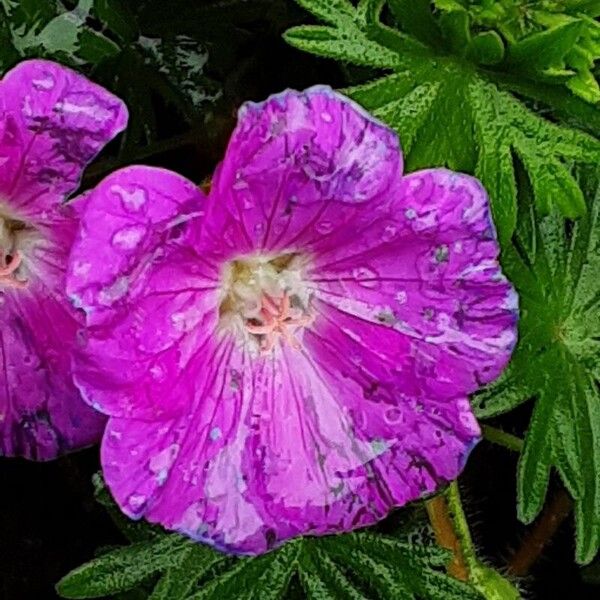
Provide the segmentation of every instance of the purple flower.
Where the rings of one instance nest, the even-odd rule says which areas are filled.
[[[143,517],[228,551],[252,554],[266,551],[292,536],[345,531],[374,523],[394,508],[426,495],[457,476],[480,433],[467,396],[497,376],[507,362],[515,341],[517,295],[499,270],[497,246],[485,191],[475,178],[438,168],[403,176],[398,137],[349,100],[322,86],[299,93],[288,91],[259,104],[245,104],[208,198],[183,177],[154,167],[130,167],[110,175],[91,194],[68,269],[68,292],[87,313],[88,341],[76,358],[75,377],[88,402],[110,417],[101,447],[105,478],[123,511],[133,518]]]
[[[63,452],[93,443],[100,439],[104,420],[84,403],[72,381],[71,357],[84,321],[73,309],[64,292],[67,257],[78,226],[78,217],[72,206],[62,203],[77,187],[83,168],[126,124],[127,114],[121,101],[76,73],[52,62],[34,60],[21,63],[0,80],[0,455],[48,460]]]

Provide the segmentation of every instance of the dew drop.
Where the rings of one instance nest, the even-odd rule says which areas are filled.
[[[145,495],[141,494],[133,494],[128,498],[128,502],[130,506],[134,511],[138,511],[145,503],[147,499]]]
[[[105,305],[109,305],[125,296],[129,289],[129,279],[125,276],[119,278],[111,285],[103,289],[99,294],[98,298],[100,303]]]
[[[146,231],[146,227],[141,225],[133,225],[121,229],[114,234],[112,240],[112,244],[117,247],[124,250],[132,250],[139,244],[145,235]]]
[[[385,226],[385,227],[382,234],[382,239],[386,242],[388,242],[392,240],[396,237],[397,233],[397,228],[394,224],[389,224]]]
[[[157,381],[161,381],[165,379],[165,372],[163,368],[159,365],[155,365],[150,368],[149,372],[153,379]]]
[[[33,86],[38,90],[42,90],[46,91],[51,90],[55,87],[55,79],[49,74],[44,74],[44,76],[33,80],[32,81]]]
[[[373,289],[379,287],[380,283],[377,272],[369,267],[365,266],[353,268],[352,274],[353,278],[363,287],[370,289]]]
[[[331,114],[327,112],[322,112],[321,115],[320,114],[322,120],[327,123],[331,123],[333,120],[333,118]]]
[[[395,297],[398,303],[401,304],[405,304],[407,300],[407,293],[403,290],[401,290],[396,293]]]
[[[177,457],[180,448],[179,444],[172,444],[161,451],[150,459],[149,464],[149,468],[151,472],[157,475],[163,471],[168,471]]]
[[[384,418],[387,423],[394,424],[398,423],[402,415],[401,411],[397,408],[393,407],[386,410],[384,414]]]
[[[333,231],[334,227],[333,223],[330,221],[322,221],[318,223],[317,223],[315,227],[318,233],[325,235],[329,234]]]
[[[114,185],[110,187],[110,192],[120,197],[123,207],[128,211],[132,210],[137,212],[147,201],[147,193],[144,189],[135,187],[131,192],[119,185]]]
[[[74,261],[72,271],[75,276],[80,277],[84,277],[88,275],[91,269],[91,263],[82,261]]]
[[[408,179],[407,189],[407,193],[412,194],[418,191],[423,187],[424,183],[422,177],[415,177],[414,175]]]

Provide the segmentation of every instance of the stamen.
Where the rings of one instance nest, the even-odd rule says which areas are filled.
[[[248,320],[245,325],[247,331],[252,334],[264,336],[261,342],[261,354],[269,354],[274,347],[279,335],[294,349],[300,350],[302,346],[293,333],[299,328],[311,325],[314,321],[314,316],[300,313],[297,317],[292,314],[291,302],[288,294],[284,293],[279,302],[267,294],[264,294],[261,300],[261,309],[260,313],[263,323],[256,324]]]
[[[0,269],[0,285],[16,288],[22,288],[26,287],[26,281],[21,281],[16,279],[16,271],[22,263],[22,258],[21,253],[17,252],[12,255],[10,263],[4,267]]]

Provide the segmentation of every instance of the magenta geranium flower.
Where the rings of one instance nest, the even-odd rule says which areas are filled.
[[[123,169],[104,180],[91,194],[68,269],[68,292],[87,315],[88,339],[75,365],[76,380],[88,402],[110,417],[101,447],[104,476],[122,510],[134,519],[140,516],[225,550],[251,554],[265,551],[294,536],[344,531],[374,523],[394,508],[430,493],[457,476],[480,433],[466,396],[499,375],[515,342],[516,294],[499,269],[497,247],[486,192],[475,178],[438,168],[402,176],[402,157],[397,136],[348,99],[322,86],[301,93],[290,91],[242,108],[237,126],[207,199],[192,183],[169,171],[143,166]]]
[[[72,381],[71,354],[82,328],[82,318],[74,311],[64,292],[67,257],[78,226],[78,218],[72,207],[62,203],[77,187],[84,167],[126,124],[126,111],[120,100],[76,73],[52,62],[34,60],[21,63],[0,81],[0,456],[20,456],[43,460],[99,440],[104,420],[84,403]]]

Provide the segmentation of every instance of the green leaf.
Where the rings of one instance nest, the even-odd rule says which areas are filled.
[[[434,47],[441,47],[441,35],[439,27],[432,14],[429,0],[389,0],[388,4],[392,13],[404,30],[422,42]]]
[[[541,72],[563,62],[566,55],[574,46],[582,32],[583,26],[583,21],[576,19],[567,19],[562,24],[528,36],[509,47],[508,60],[510,64],[522,66],[529,69]]]
[[[501,37],[494,31],[486,31],[478,34],[471,39],[467,49],[466,56],[471,60],[479,64],[486,65],[492,65],[500,63],[504,59],[505,49],[504,44]]]
[[[570,90],[580,98],[590,103],[600,102],[600,86],[596,80],[594,66],[600,55],[600,24],[595,19],[597,15],[597,2],[536,1],[530,2],[514,0],[508,3],[504,2],[488,3],[473,2],[466,6],[473,23],[473,31],[499,34],[507,42],[507,58],[502,64],[503,69],[519,74],[523,84],[528,81],[545,82]]]
[[[293,540],[278,549],[257,557],[232,558],[200,544],[183,543],[180,537],[172,534],[162,535],[157,539],[115,551],[78,568],[62,580],[58,586],[59,593],[68,598],[84,598],[114,594],[129,589],[154,575],[161,574],[150,596],[150,600],[221,600],[225,598],[240,600],[278,600],[288,597],[293,581],[298,582],[309,600],[376,600],[380,598],[400,598],[408,600],[478,600],[482,597],[470,586],[446,575],[445,566],[449,558],[446,552],[435,546],[400,541],[396,538],[364,532],[319,538],[307,537]]]
[[[355,18],[355,11],[353,5],[347,0],[297,0],[299,4],[311,12],[321,20],[331,25],[336,26],[339,22],[340,18],[346,22],[351,24]]]
[[[597,476],[600,467],[600,282],[600,193],[588,202],[588,214],[566,227],[564,220],[554,213],[542,217],[533,204],[525,198],[513,246],[504,249],[503,268],[520,293],[520,311],[519,342],[508,369],[496,383],[474,398],[478,416],[485,417],[502,413],[531,398],[536,400],[518,470],[518,511],[521,521],[530,522],[537,516],[545,500],[551,468],[555,468],[575,502],[577,543],[576,557],[579,562],[588,563],[600,548],[600,481]]]
[[[440,15],[440,26],[444,36],[447,40],[452,51],[459,55],[465,53],[471,39],[470,26],[470,20],[469,13],[462,7],[459,9],[454,9],[444,12]]]
[[[290,44],[301,50],[353,64],[383,68],[392,68],[400,66],[401,60],[398,54],[368,39],[364,33],[357,27],[348,27],[347,31],[335,27],[313,26],[298,26],[287,30],[284,35],[284,39]]]
[[[154,588],[149,600],[186,600],[197,587],[197,582],[212,570],[217,569],[230,562],[227,556],[215,552],[204,546],[196,544],[189,547],[185,557],[181,562],[180,566],[167,569]]]
[[[42,55],[60,59],[75,65],[87,62],[95,64],[109,56],[118,53],[119,49],[117,45],[101,33],[90,28],[86,21],[92,9],[93,0],[80,0],[73,10],[67,11],[61,2],[49,2],[42,0],[27,0],[21,4],[10,0],[4,0],[4,11],[8,28],[11,34],[11,44],[20,57],[37,56]]]
[[[134,42],[138,38],[139,34],[134,15],[122,0],[94,0],[93,7],[93,12],[106,28],[118,37],[124,43]]]
[[[172,568],[178,568],[187,557],[189,548],[192,542],[182,537],[174,536],[163,536],[153,541],[141,542],[112,551],[77,568],[64,577],[56,586],[59,594],[66,599],[94,598],[132,589],[156,573]]]
[[[461,59],[436,55],[405,33],[349,16],[347,5],[336,17],[329,11],[327,17],[328,26],[302,26],[291,29],[285,35],[288,42],[306,51],[359,65],[385,69],[393,72],[379,80],[344,91],[397,131],[406,154],[407,171],[425,167],[442,166],[473,173],[481,179],[490,194],[494,218],[501,242],[505,245],[510,239],[517,223],[517,186],[515,178],[515,158],[523,164],[533,188],[535,201],[543,215],[556,205],[566,217],[575,217],[583,214],[585,207],[581,190],[570,172],[573,164],[596,164],[600,159],[600,141],[581,132],[552,123],[527,108],[511,94],[501,91],[490,79],[488,72],[480,72],[472,65]],[[439,6],[446,16],[459,15],[464,33],[465,8],[455,2]],[[392,6],[401,23],[408,10],[405,3],[392,2]],[[318,17],[323,8],[310,0],[301,3]],[[491,37],[486,35],[486,40],[464,48],[477,48],[477,44],[492,44]],[[477,62],[486,62],[483,53]],[[371,11],[371,20],[379,14]],[[495,52],[490,50],[490,61]]]
[[[204,72],[208,57],[207,49],[199,42],[185,35],[179,35],[172,38],[164,39],[140,37],[138,43],[146,64],[150,71],[154,73],[153,81],[156,88],[160,90],[165,99],[177,105],[190,123],[202,116],[202,109],[214,103],[219,97],[221,92],[216,83],[208,78]]]

